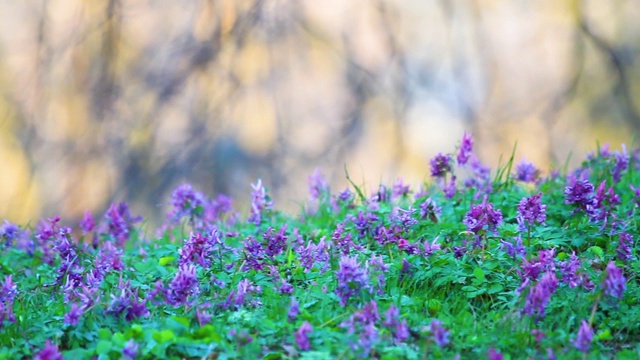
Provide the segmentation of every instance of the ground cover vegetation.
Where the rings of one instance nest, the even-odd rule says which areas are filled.
[[[455,150],[432,158],[430,180],[414,190],[400,180],[389,186],[382,184],[371,193],[351,181],[352,187],[333,194],[319,171],[308,177],[310,196],[297,215],[278,212],[260,180],[251,185],[252,196],[250,212],[244,216],[235,211],[231,199],[223,195],[210,198],[185,183],[171,194],[171,209],[161,229],[147,230],[141,217],[132,215],[126,203],[113,204],[100,219],[88,212],[79,224],[68,224],[56,216],[33,226],[21,227],[6,221],[0,228],[0,358],[73,359],[113,359],[182,358],[235,359],[265,358],[336,359],[361,358],[384,359],[578,359],[638,358],[640,351],[639,262],[637,257],[640,151],[599,149],[574,170],[555,170],[544,176],[533,164],[523,161],[515,165],[513,153],[495,172],[481,164],[473,152],[473,139],[467,134]]]

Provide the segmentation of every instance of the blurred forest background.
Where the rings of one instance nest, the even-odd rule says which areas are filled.
[[[248,208],[250,184],[261,177],[272,194],[277,208],[295,211],[307,196],[307,177],[319,166],[336,192],[346,187],[344,164],[356,182],[366,182],[369,191],[400,177],[414,186],[429,178],[429,159],[439,151],[453,151],[464,131],[473,132],[481,161],[493,166],[518,143],[517,160],[525,158],[542,168],[545,175],[552,166],[564,163],[571,152],[573,165],[595,148],[596,140],[618,149],[622,142],[630,145],[640,126],[640,1],[559,0],[517,1],[381,0],[25,0],[0,2],[0,217],[22,224],[58,214],[71,221],[79,219],[87,208],[99,216],[112,201],[128,200],[134,212],[161,221],[173,188],[187,181],[211,197],[220,192],[233,196],[238,209]]]

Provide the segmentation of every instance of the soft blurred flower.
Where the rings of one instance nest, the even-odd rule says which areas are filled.
[[[340,260],[339,269],[336,275],[338,281],[338,285],[336,289],[336,293],[340,299],[340,305],[345,306],[350,298],[359,295],[362,290],[369,290],[369,282],[367,270],[357,261],[356,257],[343,256]]]
[[[60,352],[58,351],[58,347],[50,342],[47,338],[44,348],[38,353],[34,356],[34,360],[64,360],[64,358]]]
[[[606,274],[605,279],[601,286],[604,290],[605,294],[621,299],[626,288],[626,280],[621,269],[617,267],[613,261],[610,261],[606,268]]]
[[[524,230],[531,227],[536,223],[544,225],[546,218],[546,205],[541,203],[541,199],[542,193],[539,193],[531,197],[523,198],[518,205],[518,211],[517,220],[521,230]]]
[[[312,349],[308,338],[308,334],[312,332],[313,328],[306,320],[298,329],[294,334],[296,342],[300,350],[306,351]]]
[[[76,326],[78,323],[84,312],[82,307],[79,306],[75,303],[73,303],[69,311],[64,317],[64,323],[71,326]]]
[[[496,231],[497,226],[503,222],[503,217],[501,211],[498,209],[494,209],[493,205],[487,202],[487,196],[485,195],[482,204],[471,205],[471,209],[465,216],[463,222],[467,227],[468,230],[476,234],[483,230],[490,231]]]
[[[443,153],[439,153],[433,158],[432,158],[430,162],[431,166],[431,176],[433,177],[440,178],[444,177],[447,173],[451,172],[451,159],[449,155],[441,154]]]
[[[535,182],[539,179],[540,171],[536,168],[534,164],[523,159],[516,167],[515,172],[515,176],[516,180],[524,182]]]
[[[447,329],[442,326],[442,322],[439,321],[439,320],[433,319],[430,325],[430,331],[432,335],[433,340],[438,346],[443,347],[449,344],[449,339],[450,333]]]
[[[465,165],[468,161],[472,152],[473,144],[472,134],[466,134],[466,131],[462,138],[460,147],[459,152],[457,156],[457,163],[460,165]]]
[[[587,353],[588,351],[594,335],[593,331],[589,325],[586,320],[582,320],[581,326],[575,339],[572,344],[579,350],[584,353]]]

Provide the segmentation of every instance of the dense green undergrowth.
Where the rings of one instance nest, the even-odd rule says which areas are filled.
[[[58,218],[47,219],[35,227],[19,227],[7,222],[0,228],[1,249],[0,254],[0,358],[78,359],[165,358],[251,359],[256,358],[347,359],[351,358],[408,359],[514,359],[639,358],[640,318],[637,251],[639,190],[638,152],[600,150],[569,174],[554,171],[543,177],[531,163],[513,164],[513,158],[492,173],[472,154],[470,137],[465,137],[456,153],[439,155],[431,161],[431,182],[413,190],[400,180],[391,186],[380,185],[371,195],[357,185],[333,194],[318,171],[309,178],[311,197],[299,214],[285,214],[276,210],[260,181],[252,185],[251,213],[243,216],[235,212],[230,199],[221,195],[211,200],[186,184],[175,190],[165,225],[157,230],[146,229],[124,203],[112,205],[98,222],[88,213],[80,224],[69,224]]]

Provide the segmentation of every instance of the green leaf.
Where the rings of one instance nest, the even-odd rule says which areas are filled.
[[[483,281],[486,279],[485,274],[481,267],[476,267],[474,270],[474,275],[478,280]]]
[[[588,251],[592,253],[602,260],[604,257],[604,253],[602,248],[598,246],[593,246],[589,248]]]
[[[490,285],[488,292],[489,294],[493,294],[501,292],[504,290],[504,286],[500,284],[495,283]]]
[[[170,341],[174,339],[174,335],[173,331],[169,330],[162,330],[164,331],[159,331],[154,333],[152,337],[153,337],[153,339],[159,343],[165,343]]]
[[[165,266],[170,263],[176,259],[174,256],[168,256],[164,257],[161,257],[158,262],[160,266]]]
[[[112,334],[110,330],[106,329],[100,329],[99,331],[98,329],[98,334],[99,338],[103,340],[107,340],[111,339]]]
[[[112,343],[110,341],[104,340],[100,340],[96,346],[96,353],[102,355],[106,355],[111,351],[112,347]]]
[[[613,338],[612,333],[611,335],[611,330],[607,328],[600,332],[597,336],[599,340],[604,341],[612,340]]]

